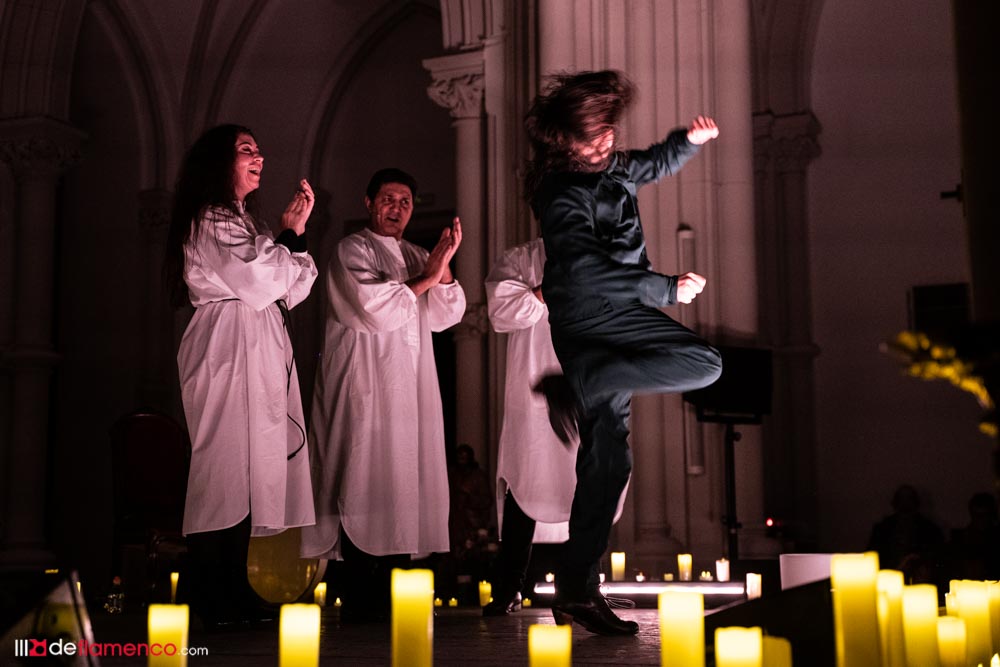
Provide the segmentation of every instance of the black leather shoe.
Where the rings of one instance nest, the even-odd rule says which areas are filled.
[[[519,611],[522,607],[522,597],[520,592],[516,592],[513,596],[507,597],[505,602],[503,598],[495,599],[483,607],[483,617],[500,616],[504,616],[514,612]]]
[[[554,432],[561,442],[568,445],[577,436],[578,430],[579,405],[564,375],[549,375],[542,378],[533,389],[534,392],[543,395],[547,401],[549,422]]]
[[[622,619],[615,615],[608,605],[603,596],[594,596],[581,601],[573,601],[561,599],[557,596],[553,601],[552,606],[553,615],[558,625],[565,625],[575,622],[590,632],[597,634],[613,636],[622,635],[635,635],[638,631],[639,627],[636,622]]]

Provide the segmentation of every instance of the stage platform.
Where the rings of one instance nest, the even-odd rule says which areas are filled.
[[[541,607],[526,609],[505,617],[483,618],[479,608],[444,608],[437,609],[434,627],[434,663],[435,667],[474,665],[524,667],[528,666],[527,639],[529,625],[536,624],[554,624],[551,611]],[[594,635],[574,625],[572,656],[574,667],[589,665],[660,665],[660,642],[656,609],[619,610],[620,616],[640,623],[640,634],[630,637],[606,637]],[[194,619],[190,634],[189,647],[207,647],[209,655],[188,657],[188,667],[238,666],[243,667],[277,667],[278,633],[277,623],[257,628],[221,633],[205,633]],[[391,665],[390,625],[340,625],[338,609],[327,606],[322,613],[320,666]],[[146,637],[146,617],[139,611],[113,616],[98,611],[91,614],[95,642],[143,642]],[[101,665],[111,667],[145,667],[146,659],[117,657],[101,659]]]

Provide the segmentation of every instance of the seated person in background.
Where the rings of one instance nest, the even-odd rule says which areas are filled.
[[[953,529],[947,549],[951,578],[979,580],[1000,580],[1000,525],[998,525],[998,510],[996,498],[991,493],[981,492],[973,495],[968,502],[969,522],[964,528]]]
[[[944,543],[943,532],[936,524],[920,512],[920,498],[915,488],[907,483],[896,488],[892,500],[893,513],[878,521],[872,528],[867,549],[878,552],[881,569],[903,569],[904,563],[912,564],[918,561],[936,560]]]

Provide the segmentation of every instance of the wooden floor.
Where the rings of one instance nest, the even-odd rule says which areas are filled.
[[[483,618],[478,608],[437,608],[434,626],[434,666],[493,665],[527,666],[527,636],[529,626],[536,623],[550,624],[554,622],[550,610],[546,608],[525,609],[507,617]],[[653,609],[618,610],[620,616],[640,623],[639,635],[631,637],[609,637],[595,636],[576,625],[573,630],[572,664],[576,666],[591,665],[660,665],[657,611]],[[189,656],[188,667],[205,667],[235,665],[242,667],[277,666],[278,633],[277,624],[258,629],[206,634],[194,619],[188,646],[208,648],[208,656]],[[391,665],[390,629],[388,625],[340,625],[338,610],[332,607],[323,609],[321,636],[321,665]],[[91,617],[95,642],[144,642],[146,638],[145,616],[139,611],[112,617],[98,610]],[[102,658],[101,666],[146,666],[145,658]]]

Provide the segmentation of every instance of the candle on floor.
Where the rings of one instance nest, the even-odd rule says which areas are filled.
[[[612,552],[610,557],[611,559],[612,581],[618,582],[624,580],[625,566],[625,552]]]
[[[325,607],[327,594],[327,586],[326,582],[318,582],[314,589],[314,603],[321,607]]]
[[[658,595],[659,624],[661,644],[661,664],[670,667],[705,667],[704,633],[704,599],[702,593],[679,591],[666,591]]]
[[[950,592],[944,593],[946,614],[952,616],[958,616],[956,597],[954,593]]]
[[[441,598],[434,598],[434,607],[441,607],[443,606],[443,602]]]
[[[678,554],[677,558],[678,562],[678,579],[681,581],[691,581],[692,571],[692,554]]]
[[[717,628],[715,632],[715,661],[716,667],[762,667],[763,653],[763,635],[760,627],[747,628],[741,627],[727,627],[725,628]]]
[[[433,659],[433,571],[425,569],[404,570],[394,569],[392,573],[392,667],[430,667]]]
[[[902,597],[902,612],[906,661],[907,667],[939,667],[940,659],[937,642],[937,620],[938,616],[937,591],[936,586],[929,584],[904,586]]]
[[[997,654],[1000,650],[1000,582],[992,581],[988,581],[987,584],[989,598],[992,644],[992,653]]]
[[[940,663],[940,667],[968,667],[965,623],[962,619],[952,616],[942,616],[937,618],[937,634]]]
[[[757,573],[746,573],[746,595],[749,600],[760,598],[762,590],[762,583],[761,574]]]
[[[339,608],[342,606],[342,602],[340,598],[336,597],[334,602],[334,606],[335,608]]]
[[[160,651],[158,655],[148,654],[148,667],[184,667],[187,663],[184,651],[187,647],[189,623],[189,609],[187,605],[175,605],[151,604],[148,609],[148,645],[159,644],[162,648],[172,644],[173,649],[169,651]]]
[[[783,638],[770,636],[764,636],[762,647],[763,658],[762,663],[763,667],[792,667],[792,653],[791,644],[789,640]]]
[[[852,667],[856,665],[879,665],[881,661],[881,650],[877,609],[877,577],[878,569],[877,554],[834,554],[831,559],[831,582],[832,586],[836,655],[837,667]]]
[[[956,594],[958,617],[965,621],[966,637],[966,646],[969,662],[973,664],[987,664],[993,654],[992,631],[990,615],[990,602],[988,589],[986,581],[962,581],[951,581],[952,592]]]
[[[720,582],[728,582],[730,577],[730,565],[728,560],[724,558],[716,560],[716,579]]]
[[[479,597],[480,605],[484,607],[489,604],[492,598],[492,587],[490,582],[484,581],[479,581]]]
[[[458,606],[458,602],[456,598],[450,598],[448,602],[448,606],[451,607],[456,607]]]
[[[525,598],[522,600],[522,604],[523,608],[531,608],[532,606],[532,602],[531,598]]]
[[[878,615],[883,662],[883,667],[906,667],[904,644],[902,614],[902,593],[904,586],[903,572],[895,570],[879,570],[877,577],[878,605]]]
[[[570,625],[542,625],[534,624],[529,627],[528,636],[529,667],[570,667],[571,663],[572,632]]]
[[[170,572],[170,583],[171,587],[170,600],[171,604],[176,604],[176,597],[179,579],[179,572]]]
[[[279,667],[318,667],[319,659],[320,607],[314,604],[283,604],[280,611],[279,644]]]

